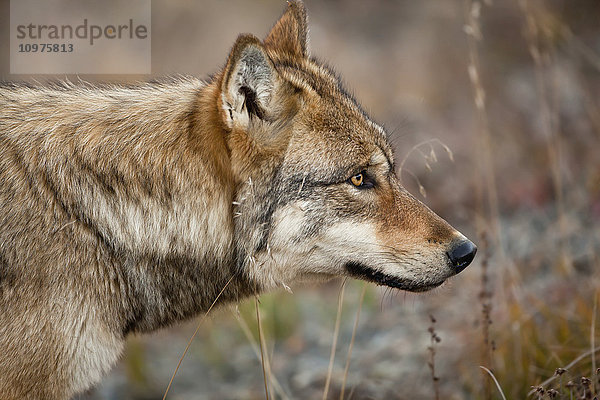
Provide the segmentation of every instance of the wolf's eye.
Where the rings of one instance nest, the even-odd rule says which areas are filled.
[[[358,173],[360,174],[355,175],[350,178],[351,183],[355,186],[358,187],[362,186],[364,182],[364,177],[363,173]]]
[[[368,189],[373,188],[375,183],[371,177],[367,174],[368,173],[364,170],[359,173],[349,178],[347,182],[351,184],[358,189]]]

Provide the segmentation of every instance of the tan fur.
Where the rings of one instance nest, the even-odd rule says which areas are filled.
[[[206,310],[229,280],[220,303],[234,302],[251,295],[301,281],[344,275],[362,278],[402,289],[420,291],[439,285],[455,273],[447,252],[465,238],[404,190],[395,178],[393,155],[384,130],[369,119],[331,71],[308,56],[306,14],[302,3],[294,0],[263,42],[251,35],[239,36],[222,71],[207,83],[190,77],[131,86],[97,86],[84,83],[37,87],[14,84],[0,85],[0,350],[0,397],[4,399],[66,399],[94,384],[118,360],[127,333],[153,331]],[[371,186],[354,187],[350,178],[360,172]]]

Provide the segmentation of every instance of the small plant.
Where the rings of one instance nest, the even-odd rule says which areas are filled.
[[[431,343],[428,349],[430,355],[430,359],[428,364],[431,374],[434,390],[435,396],[435,400],[440,400],[439,387],[439,378],[440,377],[436,376],[435,366],[436,344],[441,342],[441,339],[435,330],[435,326],[436,320],[433,315],[430,314],[430,318],[431,324],[428,329],[430,336]]]
[[[536,395],[537,399],[540,400],[542,399],[545,393],[545,389],[543,387],[539,386],[532,386],[533,391]]]
[[[481,304],[481,322],[483,341],[483,345],[482,362],[492,371],[493,357],[493,353],[495,349],[495,344],[490,335],[490,326],[492,323],[491,315],[492,307],[492,297],[493,293],[489,287],[489,274],[488,269],[490,256],[488,238],[486,232],[482,232],[479,236],[483,255],[481,263],[481,290],[479,293],[479,300]],[[491,390],[491,385],[488,378],[484,376],[484,398],[488,399],[492,399]]]

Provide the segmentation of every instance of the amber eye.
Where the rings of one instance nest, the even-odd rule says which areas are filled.
[[[372,177],[367,174],[366,170],[362,170],[361,172],[349,178],[346,182],[353,185],[356,188],[360,190],[369,189],[373,188],[375,186],[375,182]]]
[[[351,182],[354,186],[359,187],[363,185],[364,177],[363,173],[358,173],[360,174],[355,175],[350,178]]]

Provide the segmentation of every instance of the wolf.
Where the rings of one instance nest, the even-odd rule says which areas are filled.
[[[127,86],[103,86],[69,82],[39,86],[5,83],[0,86],[0,392],[2,399],[67,399],[97,383],[118,359],[128,334],[154,331],[206,311],[218,297],[218,304],[226,304],[301,281],[319,281],[339,276],[352,277],[407,291],[427,291],[464,269],[474,258],[477,246],[403,189],[396,174],[394,157],[385,130],[372,120],[342,85],[337,74],[309,54],[307,47],[307,15],[302,1],[293,0],[263,41],[250,34],[239,35],[223,68],[208,81],[180,78]]]

